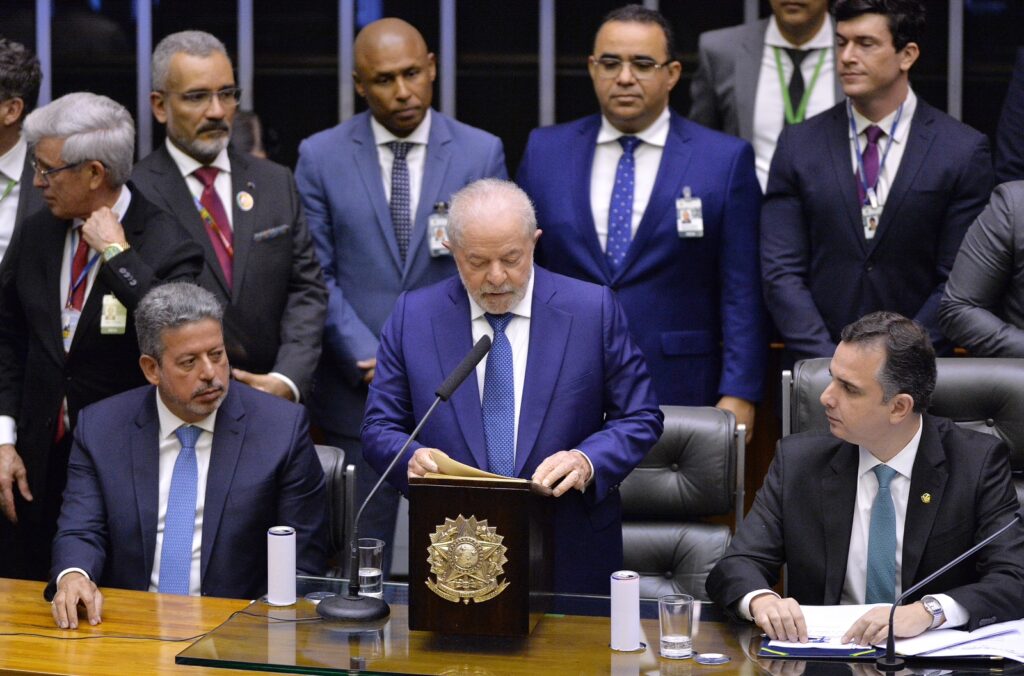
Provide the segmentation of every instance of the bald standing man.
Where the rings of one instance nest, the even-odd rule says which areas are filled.
[[[296,179],[329,293],[328,313],[313,405],[314,421],[325,431],[328,442],[344,449],[356,460],[359,502],[379,477],[362,459],[359,436],[369,383],[373,381],[380,330],[400,293],[451,277],[457,270],[444,245],[443,214],[453,192],[482,177],[507,178],[502,144],[498,138],[431,109],[436,60],[417,29],[401,19],[385,18],[368,25],[360,32],[354,44],[356,67],[352,74],[357,92],[366,100],[369,110],[301,142]],[[399,494],[386,484],[362,517],[361,534],[386,540],[390,557]]]

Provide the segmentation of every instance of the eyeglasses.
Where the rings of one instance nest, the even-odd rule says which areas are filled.
[[[240,101],[242,93],[242,89],[237,87],[225,87],[215,92],[210,90],[196,90],[184,92],[171,92],[157,90],[162,94],[173,94],[179,97],[185,104],[193,107],[202,108],[209,106],[215,96],[222,107],[229,108],[235,107]]]
[[[31,165],[35,173],[39,175],[40,178],[47,179],[54,174],[79,167],[84,161],[77,162],[64,165],[64,166],[45,169],[41,167],[37,160],[33,159]]]
[[[625,61],[612,57],[599,57],[590,56],[591,61],[596,67],[598,77],[602,79],[612,79],[618,77],[622,70],[624,65],[628,64],[633,77],[638,80],[652,79],[659,70],[675,61],[671,59],[663,63],[658,63],[649,59],[637,59]]]

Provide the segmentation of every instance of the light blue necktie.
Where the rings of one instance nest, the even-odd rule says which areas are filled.
[[[635,181],[635,167],[634,150],[641,141],[636,136],[622,136],[618,140],[624,151],[618,162],[611,199],[608,220],[608,233],[606,247],[606,255],[612,271],[618,270],[624,260],[632,238],[632,221]]]
[[[514,470],[514,416],[515,404],[513,358],[511,345],[504,331],[514,316],[511,312],[495,316],[489,313],[485,315],[494,332],[492,345],[487,358],[484,385],[482,411],[487,450],[488,468],[490,472],[512,477]]]
[[[412,227],[410,214],[411,210],[410,183],[409,171],[406,156],[413,144],[409,142],[401,142],[395,141],[387,144],[390,148],[394,156],[391,175],[390,211],[402,262],[406,259]]]
[[[161,552],[158,592],[164,593],[188,595],[192,558],[192,548],[195,526],[198,472],[195,444],[201,432],[200,428],[193,426],[181,426],[174,432],[182,445],[174,466],[168,499]]]
[[[895,599],[896,567],[896,517],[889,484],[898,472],[885,464],[878,464],[873,469],[878,480],[879,488],[871,510],[868,548],[865,603],[869,604],[878,603],[893,603]]]

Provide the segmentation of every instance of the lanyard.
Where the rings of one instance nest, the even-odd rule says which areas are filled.
[[[773,47],[776,66],[779,77],[786,119],[789,124],[796,124],[804,120],[811,96],[822,69],[827,49],[819,49],[819,57],[809,85],[806,89],[795,112],[790,97],[781,59],[781,51],[779,47]],[[794,63],[794,71],[799,67]]]
[[[76,280],[70,280],[70,273],[69,277],[70,286],[66,302],[66,307],[71,308],[74,294],[87,278],[89,273],[100,258],[100,254],[96,253],[88,262]],[[75,229],[72,234],[71,247],[71,265],[68,271],[73,274],[75,252],[76,252],[79,243],[76,239],[76,233],[79,240],[81,237],[80,227]]]
[[[859,135],[857,131],[850,100],[847,98],[847,110],[854,141],[860,181],[864,189],[866,202],[877,207],[877,195],[876,188],[890,150],[895,142],[895,135],[902,113],[904,104],[900,104],[895,117],[888,137],[889,139],[879,164],[879,168],[874,185],[868,186],[866,182],[866,173],[864,169],[862,152],[859,143]]]
[[[219,239],[229,258],[233,259],[233,246],[227,239],[206,207],[202,205],[198,198],[194,198],[195,203],[200,216],[204,223]]]

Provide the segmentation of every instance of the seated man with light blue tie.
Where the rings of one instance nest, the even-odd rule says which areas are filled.
[[[890,606],[901,593],[1009,523],[1018,505],[1012,485],[1006,444],[998,438],[960,428],[949,420],[925,414],[936,382],[935,354],[924,326],[893,312],[875,312],[845,327],[830,366],[832,381],[821,395],[831,432],[797,434],[784,438],[750,512],[706,582],[709,596],[729,612],[755,622],[771,639],[809,641],[801,605],[890,604],[869,610],[847,630],[842,640],[873,645],[887,638]],[[933,627],[976,629],[993,623],[1018,619],[1024,614],[1024,529],[1019,522],[975,555],[933,580],[895,611],[894,635],[911,638]],[[788,599],[773,593],[781,565],[787,565]]]
[[[76,629],[80,603],[93,626],[101,621],[102,595],[97,585],[175,594],[254,598],[266,592],[267,569],[266,532],[271,526],[288,525],[296,530],[296,566],[299,573],[322,574],[326,568],[325,478],[311,442],[305,408],[230,380],[221,324],[223,310],[212,293],[192,284],[174,283],[155,288],[140,303],[135,314],[142,372],[151,384],[85,407],[79,417],[69,462],[67,485],[53,548],[52,580],[45,591],[57,626]]]

